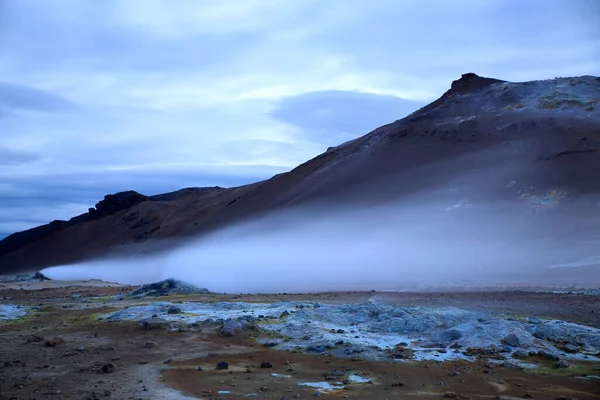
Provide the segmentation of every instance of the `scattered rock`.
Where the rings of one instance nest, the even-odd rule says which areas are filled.
[[[518,337],[514,334],[510,334],[506,336],[505,336],[503,340],[503,342],[510,346],[515,347],[520,347],[520,341]]]
[[[529,355],[529,353],[528,353],[523,350],[517,350],[512,354],[514,358],[527,358]]]
[[[111,363],[107,363],[103,365],[102,365],[100,369],[101,372],[104,373],[110,373],[114,372],[115,366]]]
[[[169,306],[167,309],[167,314],[180,314],[182,312],[181,308],[180,308],[176,306]]]
[[[578,346],[574,345],[569,343],[570,344],[566,344],[563,346],[563,350],[568,353],[578,353],[580,349]]]
[[[443,396],[445,398],[456,398],[458,397],[456,393],[452,392],[445,392]]]
[[[150,341],[146,341],[143,347],[143,348],[148,349],[153,348],[155,345],[155,343]]]
[[[269,362],[262,362],[260,366],[262,368],[271,368],[273,367],[271,363]]]
[[[63,338],[59,337],[54,337],[54,338],[46,340],[45,342],[45,346],[50,347],[55,347],[59,345],[64,343],[65,341]]]
[[[223,324],[222,328],[220,332],[222,335],[230,337],[235,335],[236,331],[241,330],[244,326],[244,325],[241,321],[233,319],[227,319]]]
[[[200,366],[197,366],[197,371],[201,371],[204,369]]]
[[[567,368],[569,367],[569,363],[565,360],[560,360],[556,365],[557,368]]]
[[[220,370],[224,370],[228,369],[228,363],[223,361],[222,361],[218,363],[217,364],[215,369]]]
[[[537,355],[553,361],[559,361],[560,359],[560,357],[559,356],[555,354],[549,353],[543,350],[539,350],[537,353]]]
[[[458,340],[462,338],[462,333],[456,329],[452,329],[452,330],[445,331],[442,335],[443,340],[450,341],[454,341]]]
[[[33,334],[26,339],[26,343],[38,343],[44,341],[45,339],[41,336]]]

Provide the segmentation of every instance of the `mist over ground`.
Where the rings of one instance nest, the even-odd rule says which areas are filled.
[[[451,203],[422,196],[407,197],[401,201],[358,208],[317,205],[298,207],[230,227],[187,243],[172,251],[148,256],[117,260],[103,260],[73,265],[48,268],[42,272],[54,279],[100,279],[133,284],[146,283],[172,277],[218,292],[241,293],[251,292],[268,293],[352,290],[396,290],[434,285],[444,286],[457,284],[484,285],[535,283],[542,277],[544,268],[581,258],[575,246],[559,247],[554,234],[538,215],[527,219],[510,211],[499,212],[503,207],[498,204],[484,208],[471,207],[465,202]]]

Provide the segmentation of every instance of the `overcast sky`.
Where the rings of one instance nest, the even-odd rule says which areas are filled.
[[[151,195],[189,186],[234,186],[262,179],[291,168],[335,145],[402,117],[441,95],[460,74],[467,72],[516,81],[600,73],[600,3],[596,0],[413,0],[117,0],[0,0],[0,237],[56,219],[66,219],[86,211],[106,194],[130,189]]]

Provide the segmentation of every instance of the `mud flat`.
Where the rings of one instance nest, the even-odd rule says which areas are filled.
[[[0,399],[29,399],[33,398],[84,399],[115,398],[122,399],[244,399],[248,398],[283,399],[324,397],[357,399],[444,398],[471,398],[600,399],[600,323],[598,316],[600,297],[596,294],[528,292],[524,291],[461,293],[382,293],[360,292],[271,295],[222,295],[211,293],[181,294],[137,298],[129,296],[134,287],[73,284],[66,288],[41,282],[34,288],[0,287],[0,343]]]

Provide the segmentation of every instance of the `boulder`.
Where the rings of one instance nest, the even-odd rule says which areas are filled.
[[[218,362],[215,368],[215,369],[220,370],[224,370],[228,369],[228,363],[223,361],[219,362]]]
[[[244,328],[244,327],[247,323],[245,321],[241,320],[231,319],[227,319],[223,324],[222,328],[219,332],[224,336],[230,337],[235,335],[236,332]]]
[[[510,334],[506,336],[505,336],[503,340],[503,342],[512,347],[520,347],[520,341],[518,337],[514,334]]]
[[[563,346],[563,350],[568,353],[578,353],[580,349],[578,346],[568,343]]]

